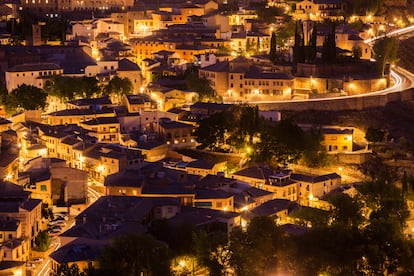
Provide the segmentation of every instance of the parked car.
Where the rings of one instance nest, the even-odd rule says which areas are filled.
[[[65,213],[62,212],[54,214],[55,218],[62,218],[67,221],[69,218],[69,217],[68,213]]]
[[[49,228],[51,226],[57,225],[66,226],[66,224],[64,220],[54,220],[56,221],[52,221],[48,223]]]
[[[66,226],[66,223],[64,221],[60,220],[56,221],[52,224],[55,225]]]
[[[62,231],[62,227],[58,225],[53,225],[55,226],[48,227],[48,231],[57,230]]]
[[[56,236],[60,235],[61,234],[61,230],[53,229],[50,231],[49,230],[49,235],[53,237]]]

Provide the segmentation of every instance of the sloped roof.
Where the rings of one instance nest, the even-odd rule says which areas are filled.
[[[266,180],[268,179],[270,175],[274,174],[274,171],[271,169],[263,167],[257,166],[253,166],[238,171],[233,174],[235,175],[247,177],[264,180]]]
[[[57,64],[53,63],[37,62],[35,63],[28,63],[17,65],[9,69],[8,72],[21,72],[34,71],[53,70],[58,70],[62,68]]]
[[[118,64],[118,68],[117,71],[141,71],[140,67],[135,63],[126,58],[119,60]]]
[[[323,175],[316,176],[312,175],[298,174],[293,173],[292,175],[291,173],[291,179],[298,181],[301,181],[309,183],[316,183],[320,182],[334,179],[341,178],[341,176],[336,173],[332,173]]]

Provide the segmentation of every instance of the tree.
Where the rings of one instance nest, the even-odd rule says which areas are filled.
[[[54,76],[46,86],[46,90],[49,94],[57,97],[65,101],[72,100],[76,98],[89,98],[94,96],[100,94],[100,88],[98,85],[98,80],[93,77],[81,77],[83,78],[70,77]]]
[[[260,142],[255,145],[255,149],[253,157],[255,161],[262,162],[269,162],[274,161],[280,166],[285,167],[289,164],[299,161],[305,145],[304,134],[302,130],[290,120],[283,120],[274,125],[267,125],[263,127],[263,131],[260,134]]]
[[[317,27],[316,22],[313,27],[313,28],[309,44],[308,48],[307,59],[307,60],[311,62],[315,62],[317,54]]]
[[[309,167],[313,168],[317,168],[327,166],[329,163],[329,156],[326,150],[326,147],[322,145],[323,137],[321,130],[312,129],[310,132],[305,135],[305,148],[302,157],[303,162]]]
[[[167,246],[166,245],[156,240],[150,235],[128,234],[115,238],[111,246],[104,249],[100,261],[100,271],[105,273],[107,275],[118,275],[122,276],[133,275],[140,275],[141,272],[145,275],[169,275],[169,268],[170,258]]]
[[[228,123],[233,117],[231,113],[227,112],[220,112],[212,115],[208,118],[201,120],[197,129],[195,130],[194,135],[196,138],[197,142],[201,143],[201,148],[206,148],[213,149],[226,143],[225,139],[225,135],[231,127]],[[231,123],[236,123],[235,121]]]
[[[373,47],[374,56],[376,60],[377,64],[378,72],[381,76],[389,73],[385,71],[387,64],[390,64],[396,61],[398,55],[399,41],[397,38],[393,37],[385,37],[376,41]]]
[[[325,37],[325,40],[323,44],[322,53],[322,60],[326,63],[331,64],[336,62],[336,44],[335,35],[336,27],[334,22],[332,22],[331,25],[331,30],[329,34]]]
[[[355,60],[359,60],[360,59],[362,55],[362,51],[361,47],[357,46],[354,46],[352,49],[352,55]]]
[[[89,275],[85,272],[81,272],[77,264],[71,264],[70,267],[67,263],[63,263],[65,264],[58,265],[56,270],[55,270],[50,274],[53,276],[86,276]]]
[[[284,47],[286,43],[290,40],[291,37],[295,36],[295,32],[296,24],[294,21],[290,20],[285,24],[281,26],[277,29],[276,40],[278,46],[283,47]]]
[[[188,89],[198,93],[198,95],[199,101],[203,101],[216,100],[215,97],[215,92],[211,85],[210,81],[207,78],[203,77],[200,78],[198,75],[198,71],[194,69],[190,69],[186,71],[185,78],[185,82]]]
[[[305,61],[305,57],[303,37],[302,26],[301,21],[296,21],[295,30],[295,37],[293,49],[293,62],[296,63],[302,63]]]
[[[371,142],[374,148],[375,146],[375,144],[384,140],[385,133],[384,131],[380,129],[374,128],[369,127],[366,132],[365,134],[365,138],[370,144]]]
[[[261,217],[255,217],[251,220],[245,233],[241,228],[235,228],[230,235],[229,249],[230,251],[230,262],[235,270],[237,275],[273,275],[278,265],[279,256],[283,255],[281,246],[282,234],[281,230],[276,225],[273,218],[265,216]]]
[[[20,108],[27,110],[31,110],[44,109],[46,105],[47,93],[41,89],[37,87],[29,85],[23,84],[12,90],[8,96],[6,97],[5,104],[7,110],[16,110]]]
[[[129,78],[121,78],[117,76],[114,76],[108,83],[104,88],[103,90],[103,94],[106,95],[110,95],[112,94],[117,95],[118,99],[121,99],[124,95],[131,94],[131,93],[133,89],[132,83]]]
[[[48,232],[45,230],[40,232],[39,232],[35,239],[35,243],[37,247],[38,251],[43,252],[47,251],[49,248],[51,242],[50,239]]]
[[[404,258],[408,258],[412,262],[414,258],[411,249],[404,236],[403,230],[409,214],[408,206],[402,193],[391,181],[381,179],[374,181],[365,183],[358,187],[362,200],[370,210],[369,217],[369,222],[363,230],[364,242],[364,256],[366,260],[365,269],[372,275],[376,275],[393,273],[401,268],[412,271],[412,265],[405,263]]]
[[[271,36],[270,47],[269,57],[272,62],[275,62],[276,60],[277,55],[276,44],[276,33],[273,31]]]
[[[209,274],[213,276],[215,275],[219,276],[224,274],[225,269],[229,267],[229,257],[227,247],[227,234],[223,232],[219,232],[207,233],[204,231],[194,231],[193,235],[195,254],[197,261],[202,265],[208,268]]]

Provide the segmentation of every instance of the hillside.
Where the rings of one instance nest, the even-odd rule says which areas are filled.
[[[395,141],[398,141],[400,137],[405,137],[409,142],[414,143],[414,102],[407,102],[403,103],[393,103],[386,106],[387,107],[358,111],[318,111],[284,112],[283,117],[286,118],[292,118],[298,123],[321,125],[332,125],[353,126],[364,130],[369,127],[385,129],[389,132],[388,138],[390,139],[394,138]]]

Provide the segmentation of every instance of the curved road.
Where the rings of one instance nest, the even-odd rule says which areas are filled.
[[[347,96],[331,97],[312,99],[283,100],[267,101],[247,101],[247,103],[256,104],[286,103],[289,102],[289,103],[312,102],[318,102],[331,101],[341,99],[354,98],[376,96],[381,95],[385,95],[390,93],[399,92],[414,87],[414,74],[400,67],[396,66],[391,70],[391,75],[394,81],[394,84],[386,89],[362,94]],[[227,101],[224,103],[240,103],[240,101],[234,102]]]
[[[410,26],[398,29],[395,30],[380,36],[374,37],[364,40],[364,42],[371,45],[374,41],[385,37],[391,37],[403,35],[414,31],[414,25],[412,25]]]
[[[390,87],[383,90],[375,91],[368,93],[361,94],[349,96],[331,97],[312,99],[285,100],[265,101],[247,101],[243,103],[260,104],[285,103],[290,102],[288,103],[313,102],[318,102],[331,101],[341,99],[376,96],[381,95],[385,95],[391,93],[398,92],[409,89],[414,87],[414,74],[403,68],[396,66],[391,69],[391,76],[394,80],[394,84]],[[376,40],[383,38],[387,36],[398,36],[406,34],[414,31],[414,25],[398,29],[390,32],[384,35],[379,36],[364,40],[364,42],[371,45]],[[239,101],[224,101],[224,103],[231,104],[236,104],[241,102]]]

